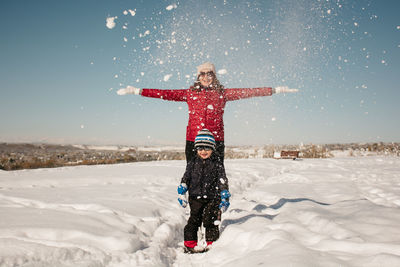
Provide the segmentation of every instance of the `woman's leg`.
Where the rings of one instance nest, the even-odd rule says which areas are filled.
[[[219,160],[223,163],[224,161],[224,154],[225,148],[224,141],[216,141],[216,154]]]
[[[195,155],[194,144],[194,142],[190,141],[186,141],[186,145],[185,150],[186,159],[187,163],[190,162]]]

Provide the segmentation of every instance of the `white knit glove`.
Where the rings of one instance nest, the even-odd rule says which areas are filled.
[[[274,93],[295,93],[299,91],[298,89],[291,89],[286,86],[280,86],[278,87],[272,89],[274,89]]]
[[[127,86],[126,88],[122,88],[117,91],[117,94],[120,95],[132,94],[136,95],[140,95],[141,93],[141,88],[137,88],[132,86]]]

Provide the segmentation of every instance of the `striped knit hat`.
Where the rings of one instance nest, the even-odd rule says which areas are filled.
[[[195,142],[194,144],[195,148],[200,147],[209,147],[213,150],[215,150],[216,143],[213,134],[207,129],[203,129],[201,130],[200,130],[195,138]]]

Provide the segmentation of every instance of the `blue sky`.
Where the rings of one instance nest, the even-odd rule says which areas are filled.
[[[219,80],[227,87],[289,86],[300,90],[299,94],[281,95],[236,101],[227,104],[224,120],[226,145],[373,142],[400,142],[399,106],[400,92],[400,19],[396,13],[400,8],[400,1],[349,0],[324,1],[309,0],[291,1],[158,1],[154,0],[138,1],[43,1],[2,0],[0,4],[1,15],[0,64],[0,142],[42,142],[57,143],[151,145],[167,144],[184,145],[187,120],[187,107],[185,103],[163,101],[136,96],[118,96],[115,91],[128,85],[144,88],[174,89],[187,88],[193,83],[197,65],[207,61],[215,62],[217,70],[226,70],[226,74],[219,75]],[[107,17],[115,17],[115,28],[106,27]]]

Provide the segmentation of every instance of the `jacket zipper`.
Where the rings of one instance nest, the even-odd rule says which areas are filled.
[[[205,160],[202,160],[202,170],[201,177],[202,181],[201,186],[201,198],[204,198],[204,188],[205,186],[204,181],[205,183],[204,178],[204,174],[205,164]]]

